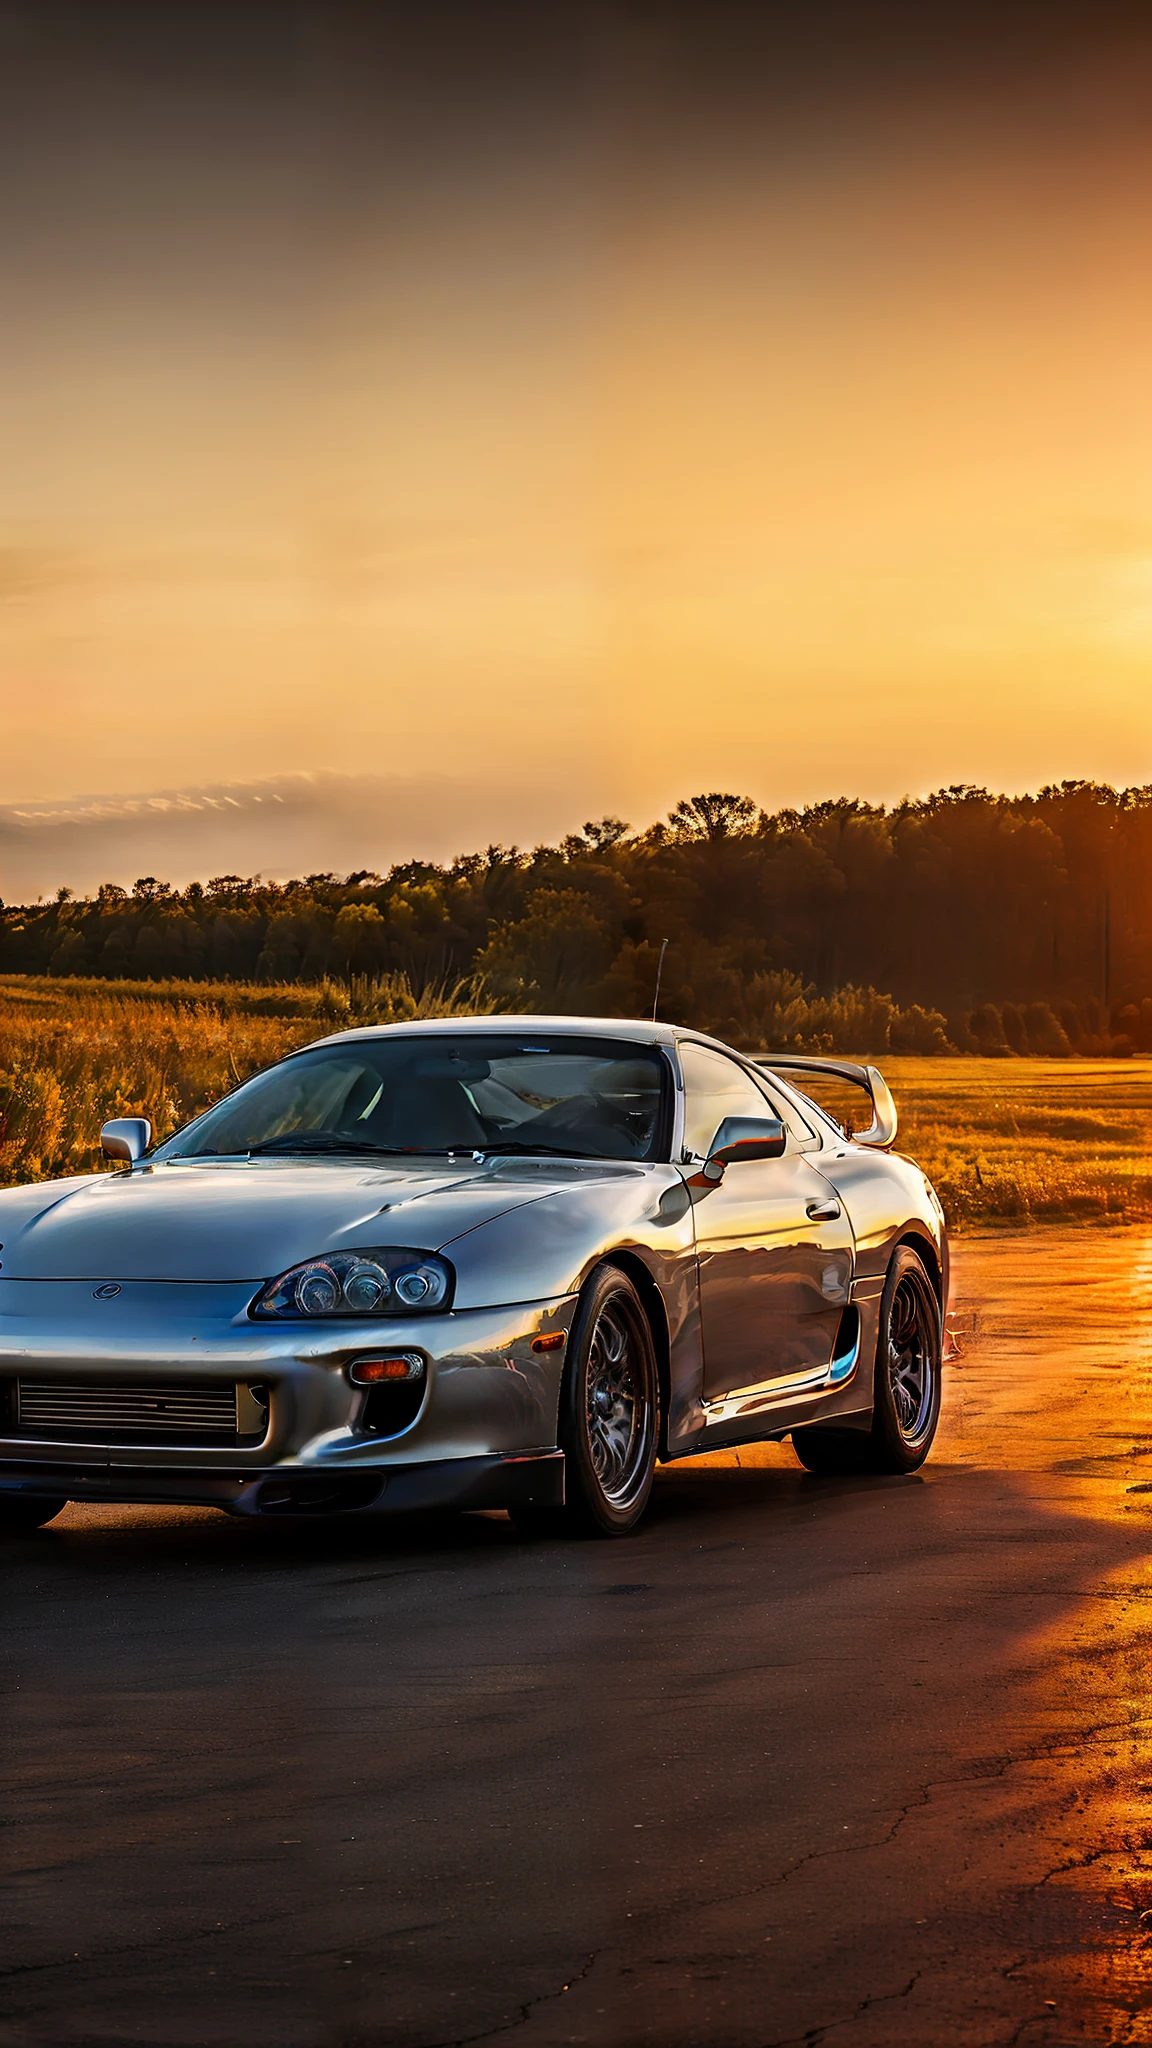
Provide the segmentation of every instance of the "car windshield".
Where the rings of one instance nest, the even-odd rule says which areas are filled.
[[[212,1156],[262,1154],[505,1152],[647,1161],[659,1156],[667,1071],[657,1049],[583,1036],[461,1033],[332,1042],[292,1057],[249,1082],[156,1150],[156,1160]]]

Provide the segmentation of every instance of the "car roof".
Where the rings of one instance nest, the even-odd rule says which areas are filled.
[[[655,1045],[669,1045],[688,1038],[732,1051],[720,1041],[681,1026],[648,1020],[559,1015],[503,1014],[406,1020],[393,1024],[356,1027],[313,1041],[312,1045],[345,1041],[418,1035],[479,1034],[490,1036],[505,1033],[563,1033],[570,1037],[614,1038]]]

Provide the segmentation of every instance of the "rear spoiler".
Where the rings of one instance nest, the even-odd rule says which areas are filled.
[[[853,1134],[853,1142],[879,1149],[889,1149],[895,1140],[898,1126],[897,1110],[887,1084],[877,1067],[828,1058],[787,1054],[764,1056],[755,1063],[786,1077],[824,1074],[860,1087],[869,1097],[872,1110],[872,1122],[867,1129]]]

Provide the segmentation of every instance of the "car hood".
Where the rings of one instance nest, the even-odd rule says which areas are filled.
[[[625,1164],[527,1159],[487,1164],[428,1162],[381,1165],[342,1161],[220,1161],[172,1162],[121,1173],[5,1191],[0,1196],[0,1241],[5,1279],[169,1280],[203,1282],[262,1281],[309,1257],[339,1246],[398,1245],[433,1251],[505,1213],[581,1182],[647,1175],[650,1169]]]

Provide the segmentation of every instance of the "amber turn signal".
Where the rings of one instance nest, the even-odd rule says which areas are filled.
[[[537,1353],[548,1352],[561,1348],[566,1340],[565,1332],[555,1331],[538,1336],[532,1340],[531,1348]]]
[[[420,1354],[403,1352],[382,1356],[358,1358],[348,1368],[349,1379],[356,1385],[369,1385],[381,1382],[411,1380],[423,1377],[426,1363]]]

